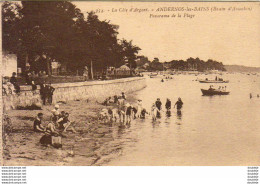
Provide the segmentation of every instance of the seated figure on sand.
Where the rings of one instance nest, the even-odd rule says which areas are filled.
[[[35,132],[45,132],[45,128],[42,126],[43,114],[44,113],[38,113],[38,114],[35,120],[34,119],[34,123],[33,128]]]
[[[65,114],[63,110],[63,114],[62,112],[63,115],[57,120],[57,124],[59,124],[59,128],[64,132],[68,131],[66,130],[70,130],[75,133],[76,133],[76,131],[74,127],[73,126],[74,122],[71,122],[69,119],[69,113],[66,112]]]
[[[40,142],[41,144],[46,146],[51,145],[56,148],[61,148],[62,146],[60,133],[56,130],[55,126],[55,122],[51,121],[52,122],[49,122],[46,128],[46,134],[41,137]]]

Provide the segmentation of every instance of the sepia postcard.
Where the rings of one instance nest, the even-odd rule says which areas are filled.
[[[2,47],[1,78],[2,82],[1,109],[2,119],[1,166],[255,166],[260,164],[260,18],[260,2],[150,2],[60,1],[6,1],[1,3],[2,11]]]

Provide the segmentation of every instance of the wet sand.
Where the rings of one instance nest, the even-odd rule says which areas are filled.
[[[110,161],[110,159],[120,155],[121,145],[120,141],[116,142],[114,139],[113,131],[120,131],[119,123],[108,124],[100,121],[97,119],[98,113],[101,109],[106,107],[94,101],[89,102],[85,100],[80,101],[70,101],[65,104],[60,104],[60,109],[70,113],[70,120],[76,122],[75,127],[77,133],[73,133],[69,131],[65,133],[63,133],[65,137],[62,138],[63,147],[60,149],[56,149],[51,146],[46,147],[41,145],[39,142],[40,138],[45,134],[41,133],[35,133],[33,130],[33,120],[40,111],[44,114],[44,126],[46,126],[51,114],[50,112],[54,107],[49,105],[43,106],[43,110],[11,110],[7,112],[8,116],[11,118],[12,124],[13,132],[6,136],[6,143],[4,151],[4,165],[8,166],[21,165],[21,166],[32,165],[36,166],[41,165],[51,166],[68,165],[86,166],[93,165],[102,165],[102,163]],[[128,99],[134,100],[134,94],[131,94]],[[108,108],[114,106],[106,106]]]

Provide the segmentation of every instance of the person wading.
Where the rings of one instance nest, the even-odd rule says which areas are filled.
[[[171,103],[170,99],[167,98],[166,102],[165,107],[167,111],[170,111],[171,107]]]
[[[162,103],[160,99],[161,98],[157,98],[156,102],[155,103],[156,106],[158,110],[157,113],[156,117],[159,118],[161,117],[161,113],[160,112],[162,108],[161,109]]]
[[[177,107],[177,111],[180,111],[182,109],[183,103],[180,97],[179,97],[177,102],[175,103],[174,107],[174,109],[176,105]]]

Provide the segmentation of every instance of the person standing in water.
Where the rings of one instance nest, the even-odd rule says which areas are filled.
[[[161,103],[160,98],[157,98],[157,102],[156,100],[155,104],[158,110],[157,111],[157,115],[155,115],[159,118],[161,116],[160,111],[161,111],[162,101]]]
[[[169,98],[167,98],[165,106],[166,110],[166,116],[169,117],[171,116],[171,102]]]
[[[183,103],[180,97],[179,97],[177,102],[175,103],[174,107],[174,109],[176,105],[177,107],[177,111],[181,111],[183,104]]]
[[[167,111],[170,111],[171,107],[171,102],[169,98],[167,98],[166,102],[165,107]]]
[[[137,103],[137,108],[136,117],[139,118],[140,118],[142,109],[142,100],[139,99]]]
[[[153,104],[151,108],[152,121],[153,120],[154,122],[157,118],[158,111],[159,111],[157,107],[156,108],[156,104]]]
[[[132,107],[128,102],[126,105],[126,113],[125,111],[126,117],[126,124],[130,124],[131,123],[132,115]]]

